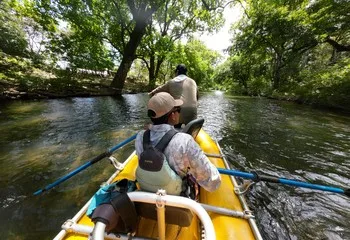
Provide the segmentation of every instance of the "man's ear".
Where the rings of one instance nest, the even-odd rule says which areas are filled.
[[[172,123],[175,122],[175,116],[174,112],[171,112],[168,117],[168,122]]]

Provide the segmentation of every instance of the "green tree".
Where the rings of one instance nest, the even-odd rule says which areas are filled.
[[[152,19],[152,24],[147,29],[146,35],[141,44],[138,57],[144,61],[149,71],[149,88],[153,90],[162,64],[169,55],[170,52],[174,50],[175,42],[183,37],[189,38],[195,33],[210,32],[222,26],[223,22],[222,14],[218,7],[208,10],[203,2],[204,1],[179,1],[167,0],[155,13]]]
[[[106,41],[112,49],[118,52],[119,66],[116,74],[110,86],[116,89],[116,93],[120,93],[124,85],[127,74],[132,64],[133,60],[137,58],[137,50],[146,32],[147,27],[151,25],[153,15],[166,5],[163,0],[125,0],[115,1],[100,0],[92,1],[70,0],[58,0],[54,3],[44,0],[36,0],[36,9],[42,16],[42,24],[49,23],[60,20],[67,21],[73,28],[79,30],[75,32],[87,34],[102,41]],[[211,18],[206,12],[220,7],[221,1],[213,0],[199,0],[193,1],[183,0],[181,1],[172,1],[172,4],[180,4],[183,8],[172,13],[175,17],[178,13],[181,17],[175,25],[169,25],[165,24],[167,29],[171,26],[175,32],[181,32],[184,24],[188,18],[192,19],[192,12],[195,16],[193,18]],[[150,38],[153,44],[159,38],[155,34],[154,38]],[[203,28],[203,24],[198,24],[197,29]],[[161,40],[160,46],[163,46],[165,41]],[[197,14],[199,12],[206,13],[202,16]],[[206,21],[210,25],[211,21]],[[204,12],[200,9],[206,9]],[[163,21],[168,23],[169,21]]]
[[[69,62],[69,67],[74,69],[79,68],[95,70],[113,69],[114,65],[112,55],[111,57],[110,52],[105,45],[106,44],[99,39],[79,32],[79,30],[72,31],[62,32],[60,38],[52,41],[53,45],[52,49],[56,52],[54,53],[61,55],[63,60]]]
[[[314,103],[332,106],[346,106],[350,101],[347,92],[349,92],[349,50],[350,32],[349,5],[347,1],[333,1],[329,0],[311,1],[290,1],[285,2],[269,0],[265,1],[247,1],[244,18],[237,24],[230,53],[231,57],[225,68],[220,69],[218,82],[222,82],[236,89],[236,85],[227,83],[227,78],[237,83],[239,88],[243,86],[248,94],[265,94]]]
[[[332,46],[336,52],[350,52],[350,14],[349,16],[350,9],[350,5],[348,1],[319,0],[311,2],[307,9],[308,14],[310,15],[311,23],[313,27],[315,35],[317,35],[320,42],[324,41]]]
[[[70,0],[59,0],[54,3],[44,0],[36,0],[36,9],[42,16],[42,24],[60,20],[68,22],[71,27],[75,30],[75,34],[81,34],[81,39],[88,35],[92,38],[99,42],[107,42],[113,51],[117,51],[120,62],[117,72],[110,86],[116,89],[116,93],[120,93],[124,85],[125,79],[132,63],[135,58],[136,50],[140,43],[143,36],[144,36],[146,27],[149,25],[152,14],[157,10],[162,3],[162,0],[130,0],[112,1],[102,0],[92,1]]]
[[[265,77],[270,78],[273,83],[273,88],[278,89],[288,83],[289,79],[298,77],[296,75],[299,71],[302,58],[305,53],[316,46],[318,43],[312,32],[308,27],[308,16],[304,9],[305,5],[285,4],[278,4],[278,2],[268,1],[250,1],[248,10],[246,8],[246,18],[239,23],[234,45],[232,49],[232,54],[241,54],[248,57],[254,54],[259,55],[258,59],[265,59],[270,61],[269,71]]]
[[[188,75],[196,81],[199,86],[203,88],[207,88],[212,87],[214,83],[213,79],[215,66],[216,67],[220,60],[221,56],[218,52],[208,49],[201,40],[191,39],[186,45],[178,44],[169,56],[169,61],[171,65],[172,72],[177,64],[182,63],[186,65],[188,70]]]
[[[23,26],[23,19],[18,11],[18,5],[17,1],[4,0],[0,2],[0,49],[4,52],[11,55],[17,56],[21,56],[23,57],[28,55],[27,49],[28,43],[25,32]]]

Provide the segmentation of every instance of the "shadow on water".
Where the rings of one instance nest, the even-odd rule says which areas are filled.
[[[117,98],[107,97],[61,99],[42,101],[14,102],[0,106],[0,235],[5,239],[52,239],[58,232],[63,222],[74,215],[114,170],[112,166],[104,159],[48,192],[36,197],[31,194],[37,190],[49,184],[85,163],[92,158],[134,134],[149,122],[146,116],[146,106],[149,97],[145,94],[129,94]],[[336,113],[318,110],[305,106],[259,98],[235,97],[216,92],[202,94],[199,103],[198,115],[205,119],[204,128],[213,138],[217,139],[234,168],[245,171],[259,171],[270,175],[302,180],[327,185],[346,187],[350,185],[349,173],[350,167],[350,117]],[[255,213],[258,225],[265,239],[350,239],[349,221],[350,217],[350,200],[341,195],[260,182],[247,195],[249,204]],[[133,143],[115,152],[115,157],[120,161],[126,158],[133,150]]]

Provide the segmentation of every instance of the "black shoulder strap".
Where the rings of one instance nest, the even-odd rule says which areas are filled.
[[[150,146],[151,148],[150,139],[150,131],[149,129],[145,131],[143,135],[143,148],[144,150],[149,148]]]
[[[160,151],[163,152],[166,147],[170,141],[177,132],[176,130],[172,129],[170,130],[166,133],[155,147],[156,148]]]
[[[166,147],[172,138],[177,132],[176,130],[172,129],[166,133],[155,147],[156,148],[160,151],[163,152]],[[150,140],[150,130],[146,130],[143,135],[143,148],[144,150],[150,147],[151,147]]]

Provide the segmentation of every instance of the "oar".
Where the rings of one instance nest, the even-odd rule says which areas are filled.
[[[264,175],[259,175],[256,173],[243,172],[235,170],[226,169],[218,168],[218,171],[222,174],[245,178],[246,179],[250,179],[256,182],[261,181],[269,182],[274,183],[279,183],[297,187],[307,188],[312,189],[331,192],[343,194],[350,197],[350,189],[343,189],[335,187],[316,184],[295,180],[270,176]]]
[[[35,192],[34,195],[38,195],[45,191],[46,191],[54,187],[67,180],[73,176],[87,168],[93,164],[101,160],[106,157],[110,156],[113,152],[130,142],[136,138],[137,134],[135,134],[135,135],[127,139],[122,142],[111,148],[105,152],[95,157],[86,163],[72,171],[66,175],[60,178],[53,183],[46,186],[46,187]]]

